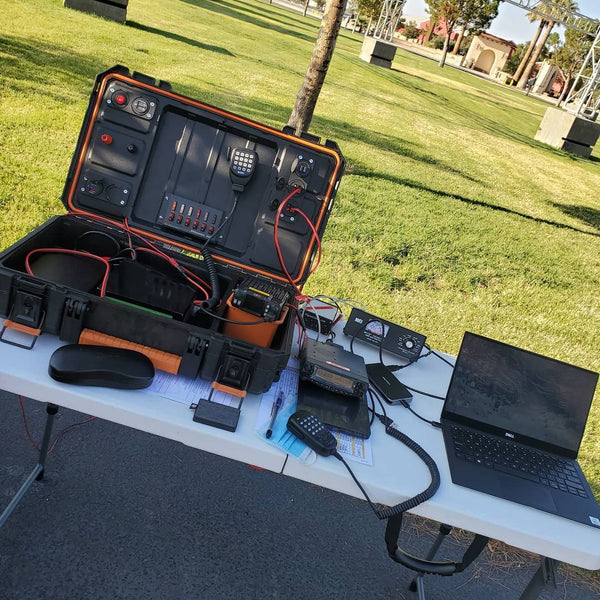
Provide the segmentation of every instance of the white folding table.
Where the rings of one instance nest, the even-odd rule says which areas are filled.
[[[191,410],[185,405],[141,390],[132,391],[62,384],[48,376],[48,364],[52,352],[64,343],[54,336],[42,334],[31,350],[0,343],[0,388],[47,404],[49,413],[47,435],[51,426],[51,407],[64,407],[180,442],[189,446],[296,478],[360,498],[362,494],[341,463],[330,457],[319,457],[311,464],[305,464],[265,441],[255,429],[261,397],[252,395],[245,398],[236,433],[193,422]],[[441,431],[417,418],[403,406],[386,407],[398,429],[421,445],[437,463],[441,478],[439,490],[430,500],[410,511],[425,518],[470,531],[540,555],[544,557],[534,585],[521,598],[534,598],[553,560],[592,570],[600,569],[600,530],[537,510],[454,485],[450,478]],[[352,462],[352,469],[374,502],[392,506],[413,496],[427,487],[430,481],[428,469],[413,452],[385,433],[382,425],[375,420],[371,437],[373,466]],[[401,380],[410,387],[443,397],[446,392],[452,368],[432,353],[399,373]],[[438,420],[443,401],[416,393],[411,407],[425,418]],[[16,504],[34,480],[42,478],[44,466],[44,456],[11,504]],[[367,362],[379,360],[376,350],[355,341],[354,350],[363,354]],[[8,507],[0,523],[7,519],[14,506]],[[348,343],[340,333],[337,342]]]

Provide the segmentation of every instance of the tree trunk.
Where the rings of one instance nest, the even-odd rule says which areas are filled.
[[[543,33],[539,42],[532,54],[518,82],[517,86],[520,90],[525,88],[537,61],[547,41],[549,35],[555,23],[553,21],[549,21],[544,32]]]
[[[449,46],[451,31],[450,29],[445,36],[444,44],[442,52],[442,54],[439,61],[438,66],[443,68],[445,64]]]
[[[517,69],[512,77],[513,80],[518,82],[529,60],[543,29],[546,25],[548,21],[542,20],[539,25],[534,37],[530,43],[525,54],[522,59]]]
[[[348,0],[327,0],[324,13],[315,46],[308,69],[300,89],[297,95],[294,107],[288,122],[289,126],[293,127],[298,135],[309,128],[317,101],[334,51],[341,23],[346,6]]]
[[[569,74],[565,80],[560,96],[557,103],[557,107],[560,107],[564,100],[565,100],[571,86],[572,78],[572,74]]]
[[[359,20],[360,16],[360,14],[357,10],[357,14],[356,12],[355,17],[354,25],[352,31],[352,33],[355,33],[358,27]]]
[[[309,3],[310,0],[306,0],[304,5],[303,16],[306,17]]]
[[[435,20],[431,19],[429,25],[423,38],[422,43],[424,44],[430,41],[433,34],[433,32],[437,24]]]
[[[455,42],[455,44],[452,53],[453,55],[457,55],[459,50],[460,45],[464,37],[466,27],[467,26],[463,25],[460,32],[459,36]]]

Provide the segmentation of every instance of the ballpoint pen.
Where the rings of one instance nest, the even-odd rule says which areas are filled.
[[[277,396],[276,400],[273,404],[271,410],[271,414],[269,426],[266,432],[266,437],[270,438],[273,432],[273,428],[278,412],[281,407],[283,400],[283,393],[279,392]]]

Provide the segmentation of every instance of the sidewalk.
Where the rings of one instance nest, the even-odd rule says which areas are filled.
[[[416,600],[417,595],[407,589],[414,573],[389,560],[384,545],[384,524],[375,518],[365,502],[271,472],[260,470],[99,419],[70,429],[60,440],[47,461],[44,482],[35,483],[0,532],[0,597],[9,600],[166,600],[295,599],[328,600],[339,597],[349,600]],[[464,573],[449,577],[425,577],[427,600],[515,600],[539,565],[536,557],[495,544]],[[32,469],[37,455],[26,436],[18,398],[0,391],[3,413],[0,446],[0,509],[4,508]],[[598,594],[575,579],[572,571],[559,567],[556,590],[548,586],[540,600],[597,600]],[[434,525],[419,519],[411,519],[400,541],[408,551],[423,556],[437,533]],[[30,429],[38,440],[45,421],[45,404],[25,400]],[[439,553],[440,559],[459,559],[469,540],[464,534],[449,536]],[[61,408],[55,420],[54,435],[87,416]]]
[[[513,86],[507,86],[499,79],[488,75],[484,73],[461,66],[457,62],[460,58],[448,53],[445,67],[455,68],[464,72],[511,90],[515,92],[537,98],[549,104],[556,105],[558,100],[557,98],[553,98],[545,94],[539,94],[519,89]],[[429,59],[439,62],[442,55],[442,51],[437,49],[397,38],[392,43],[398,48]]]

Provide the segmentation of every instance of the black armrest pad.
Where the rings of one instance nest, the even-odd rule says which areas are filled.
[[[147,387],[151,384],[154,376],[154,368],[152,362],[143,354],[132,350],[105,346],[69,344],[59,348],[51,355],[49,366],[49,374],[53,379],[66,383],[82,385],[127,389],[139,389]]]

